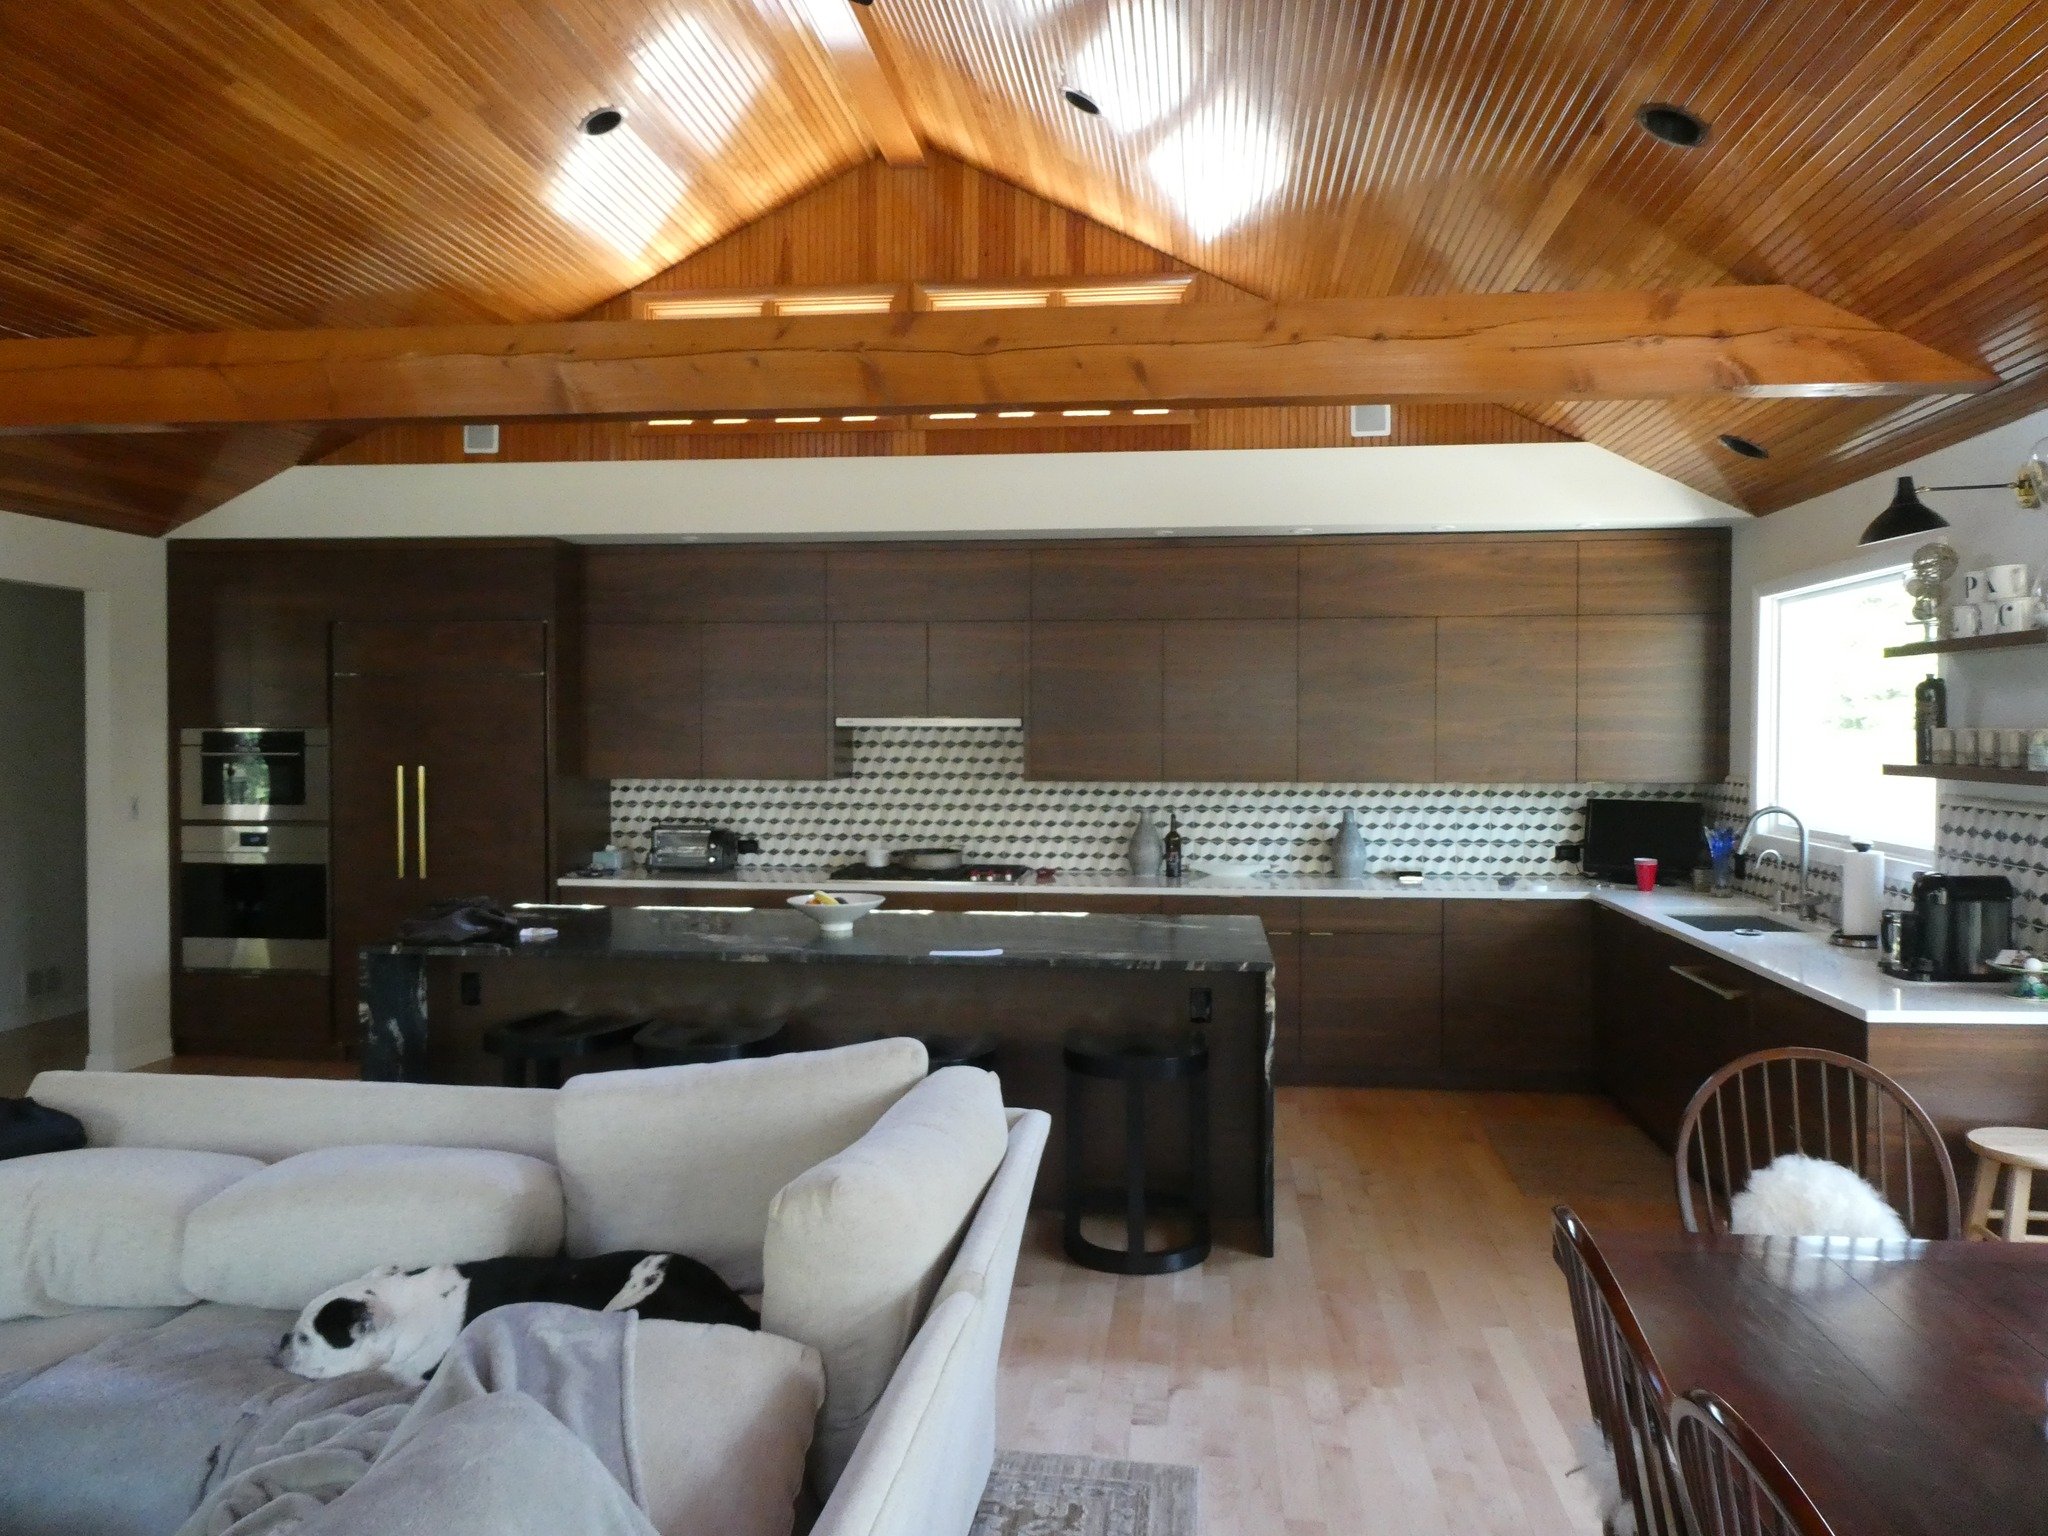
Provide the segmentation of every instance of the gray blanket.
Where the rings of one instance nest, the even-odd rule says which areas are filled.
[[[308,1384],[267,1364],[285,1318],[244,1309],[201,1307],[155,1329],[124,1335],[62,1363],[0,1398],[0,1530],[11,1536],[378,1536],[507,1536],[511,1533],[655,1536],[638,1507],[639,1482],[630,1419],[633,1316],[524,1305],[493,1312],[472,1325],[424,1391],[372,1374]]]

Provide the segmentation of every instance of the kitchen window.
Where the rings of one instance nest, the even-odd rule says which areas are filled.
[[[1758,711],[1753,803],[1786,805],[1803,819],[1816,840],[1845,846],[1852,840],[1871,842],[1887,852],[1929,858],[1936,837],[1936,794],[1933,780],[1885,777],[1883,764],[1913,761],[1913,689],[1929,668],[1922,658],[1885,659],[1883,648],[1916,639],[1902,566],[1768,595],[1761,600],[1758,635]],[[1790,824],[1778,819],[1761,825],[1761,832],[1789,834]]]

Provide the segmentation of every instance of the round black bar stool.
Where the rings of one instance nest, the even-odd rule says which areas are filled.
[[[992,1034],[971,1032],[967,1033],[919,1033],[911,1036],[925,1045],[928,1055],[928,1073],[950,1066],[969,1066],[994,1070],[998,1047],[997,1038]]]
[[[682,1020],[647,1022],[632,1038],[635,1064],[642,1067],[700,1064],[768,1054],[785,1027],[784,1021],[707,1023]]]
[[[532,1086],[551,1089],[561,1087],[563,1062],[574,1059],[584,1059],[629,1047],[647,1020],[645,1016],[615,1015],[586,1016],[553,1011],[492,1026],[483,1034],[484,1051],[502,1059],[505,1085],[517,1087]]]
[[[1154,1275],[1180,1271],[1205,1261],[1211,1249],[1208,1132],[1208,1047],[1200,1032],[1124,1032],[1074,1031],[1065,1037],[1063,1051],[1066,1070],[1064,1244],[1068,1256],[1083,1267],[1115,1274]],[[1152,1084],[1184,1084],[1187,1173],[1179,1191],[1155,1188],[1149,1169],[1147,1090]],[[1120,1084],[1123,1094],[1123,1174],[1120,1186],[1087,1182],[1084,1083],[1090,1079]],[[1120,1249],[1097,1244],[1082,1235],[1084,1217],[1105,1214],[1124,1217],[1125,1245]],[[1164,1249],[1147,1248],[1147,1225],[1154,1214],[1181,1218],[1188,1229],[1187,1241]]]

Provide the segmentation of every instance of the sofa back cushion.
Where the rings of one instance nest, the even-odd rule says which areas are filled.
[[[0,1161],[0,1319],[57,1316],[76,1308],[187,1306],[197,1298],[181,1283],[181,1256],[189,1215],[214,1195],[263,1168],[255,1159],[210,1152],[135,1148],[88,1148]]]
[[[558,1092],[556,1149],[567,1201],[568,1250],[572,1257],[635,1248],[677,1252],[703,1261],[743,1293],[760,1288],[762,1244],[774,1195],[796,1175],[851,1145],[924,1075],[928,1058],[917,1041],[892,1039],[834,1049],[728,1062],[577,1076]]]
[[[762,1327],[817,1348],[824,1363],[827,1395],[811,1457],[814,1490],[823,1499],[835,1483],[929,1304],[987,1185],[1005,1156],[1009,1128],[995,1074],[967,1066],[938,1071],[892,1106],[859,1142],[794,1178],[773,1200],[765,1241]]]
[[[294,1155],[233,1184],[195,1209],[187,1225],[182,1270],[184,1288],[206,1301],[294,1311],[322,1292],[388,1263],[408,1268],[505,1256],[550,1256],[559,1252],[563,1234],[563,1201],[558,1174],[549,1162],[515,1153],[473,1149],[383,1145],[335,1147]]]
[[[253,1077],[53,1071],[40,1074],[30,1088],[35,1101],[79,1117],[93,1146],[138,1146],[218,1151],[273,1161],[321,1147],[357,1144],[403,1144],[486,1148],[545,1158],[552,1157],[554,1094],[536,1089]]]

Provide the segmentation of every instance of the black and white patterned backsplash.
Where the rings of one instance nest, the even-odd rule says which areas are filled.
[[[1949,874],[2000,874],[2010,879],[2016,891],[2015,924],[2028,944],[2038,947],[2048,935],[2048,814],[2031,807],[1982,799],[1951,799],[1944,793],[1938,804],[1935,867]],[[1732,779],[1707,791],[1709,821],[1739,827],[1752,806],[1748,782]],[[1896,859],[1887,861],[1886,895],[1903,906],[1910,901],[1912,876],[1924,867]],[[1769,871],[1761,878],[1751,877],[1744,885],[1753,895],[1772,900],[1797,880],[1795,869]],[[1815,865],[1812,883],[1829,911],[1839,914],[1840,878],[1833,865]]]
[[[1433,874],[1572,873],[1552,856],[1557,844],[1579,838],[1587,794],[1672,799],[1697,792],[1672,786],[1576,785],[1077,783],[1026,780],[1020,728],[877,727],[852,730],[849,775],[825,781],[618,780],[611,785],[614,843],[644,855],[648,824],[676,818],[704,818],[760,839],[761,853],[744,858],[743,867],[813,869],[854,861],[875,841],[895,846],[961,846],[971,858],[1081,872],[1121,873],[1138,810],[1152,808],[1163,831],[1168,808],[1178,812],[1190,869],[1226,860],[1284,874],[1330,874],[1329,843],[1347,806],[1359,812],[1373,867],[1413,867]]]

